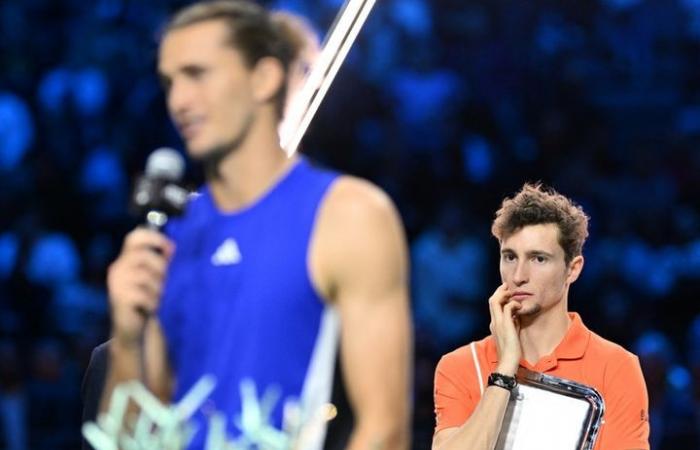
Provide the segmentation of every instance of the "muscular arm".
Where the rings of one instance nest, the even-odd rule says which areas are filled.
[[[355,425],[349,446],[352,450],[385,449],[405,449],[409,447],[410,389],[412,334],[408,302],[407,255],[405,240],[399,218],[389,199],[380,190],[366,182],[347,177],[338,181],[324,203],[319,220],[312,254],[318,255],[311,260],[312,272],[317,274],[320,287],[337,306],[341,319],[341,363],[346,382],[349,399],[355,414]]]

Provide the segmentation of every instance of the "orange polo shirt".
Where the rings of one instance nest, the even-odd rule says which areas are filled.
[[[594,450],[606,450],[649,449],[648,395],[638,358],[620,346],[597,335],[586,328],[578,314],[570,313],[571,323],[566,335],[553,353],[542,358],[533,366],[521,359],[520,365],[528,369],[581,383],[595,388],[603,397],[605,404],[604,420]],[[467,345],[443,356],[438,364],[435,375],[434,394],[436,421],[436,432],[447,428],[458,427],[466,422],[476,407],[481,397],[478,378],[471,348]],[[496,341],[490,336],[475,343],[481,371],[481,379],[485,388],[489,374],[496,369],[498,361]]]

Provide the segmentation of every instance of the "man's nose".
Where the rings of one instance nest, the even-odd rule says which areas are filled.
[[[174,80],[168,91],[167,98],[167,103],[170,114],[175,116],[184,112],[187,110],[191,101],[192,93],[190,88],[184,83]]]
[[[513,274],[513,281],[517,286],[521,286],[529,281],[529,269],[527,261],[519,261],[517,265]]]

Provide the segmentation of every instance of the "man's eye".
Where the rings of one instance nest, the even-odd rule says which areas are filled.
[[[541,255],[538,255],[534,257],[535,261],[539,263],[543,263],[547,261],[547,259],[546,257]]]
[[[206,69],[202,67],[188,67],[184,69],[184,72],[187,77],[188,78],[192,80],[198,80],[202,78],[203,78],[206,73]]]
[[[515,260],[515,256],[511,254],[505,254],[504,256],[503,254],[503,259],[508,262],[511,262]]]

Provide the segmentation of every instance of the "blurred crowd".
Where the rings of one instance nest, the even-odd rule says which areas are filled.
[[[581,313],[589,328],[639,354],[649,390],[653,450],[700,448],[700,242],[700,0],[597,0],[580,2],[495,0],[379,0],[302,146],[309,156],[336,169],[369,178],[387,190],[398,205],[410,239],[416,344],[414,449],[429,448],[433,425],[432,376],[439,355],[488,333],[487,299],[499,283],[497,245],[489,226],[501,199],[528,181],[542,181],[580,202],[592,218],[583,276],[573,287],[569,308]],[[0,449],[77,449],[80,429],[80,381],[93,347],[108,338],[108,309],[104,280],[107,267],[120,248],[122,236],[138,222],[128,211],[131,185],[150,151],[161,146],[183,147],[167,117],[155,70],[158,29],[183,1],[75,0],[4,0],[0,5],[0,199]],[[322,37],[343,2],[339,0],[282,0],[265,4],[307,15]],[[198,169],[190,166],[187,181],[193,187],[202,181]]]

